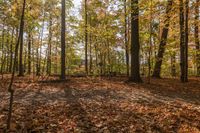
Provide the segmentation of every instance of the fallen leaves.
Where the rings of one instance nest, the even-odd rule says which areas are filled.
[[[102,132],[106,133],[119,132],[176,132],[185,133],[183,132],[200,133],[200,100],[198,96],[199,93],[198,88],[200,83],[193,81],[185,86],[184,93],[180,92],[183,85],[178,83],[174,83],[175,81],[167,79],[158,82],[157,80],[152,80],[152,85],[140,84],[142,85],[131,84],[127,84],[122,81],[122,79],[103,79],[73,78],[69,82],[63,83],[39,83],[35,82],[30,84],[27,82],[15,82],[16,86],[21,86],[16,90],[13,111],[13,115],[11,129],[15,132],[21,131],[36,132],[86,132]],[[8,100],[9,95],[5,92],[1,91],[2,95],[0,103],[0,132],[5,131],[6,127]],[[185,97],[185,92],[187,92],[187,97]]]

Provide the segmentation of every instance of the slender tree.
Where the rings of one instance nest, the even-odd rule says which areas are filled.
[[[138,0],[131,0],[131,11],[132,9],[131,16],[131,75],[130,80],[134,82],[142,82],[142,80],[140,76],[140,66],[139,55],[140,51],[139,34],[139,9]]]
[[[166,10],[166,15],[165,22],[164,20],[165,25],[162,30],[161,40],[160,43],[157,56],[156,59],[156,61],[153,73],[153,77],[160,78],[161,71],[162,61],[163,63],[163,58],[165,50],[166,42],[167,44],[167,39],[169,28],[170,16],[170,12],[172,8],[172,6],[173,0],[168,0],[168,2]]]
[[[196,0],[195,7],[195,26],[194,24],[195,28],[195,38],[196,52],[196,60],[197,72],[197,76],[200,76],[200,47],[199,32],[199,9],[200,5],[199,7],[200,1],[200,0]]]
[[[25,2],[27,1],[24,1],[23,5],[24,4],[22,11],[22,15],[20,28],[21,28],[20,40],[20,44],[19,59],[19,75],[17,76],[24,76],[24,70],[23,66],[24,68],[23,61],[23,36],[24,26],[24,22],[25,8],[26,3]]]
[[[185,3],[185,7],[184,4],[183,0],[178,1],[180,2],[179,8],[180,12],[180,60],[181,74],[180,78],[183,83],[188,81],[187,74],[187,53],[188,45],[187,47],[188,43],[188,11],[187,7],[188,9],[188,4],[189,4],[187,0]]]
[[[125,43],[126,57],[126,62],[127,76],[129,76],[129,47],[127,29],[127,0],[124,0],[124,34],[125,40],[124,38]]]
[[[65,15],[66,17],[65,12],[65,0],[62,0],[62,4],[61,19],[61,77],[60,75],[61,80],[65,80],[66,76],[65,73],[66,59],[65,54],[66,56],[65,50],[66,52],[65,48],[66,50],[65,41],[65,31],[66,27],[65,22]]]
[[[47,74],[51,75],[51,52],[52,48],[51,44],[52,36],[52,18],[50,14],[49,19],[49,31],[48,44],[48,51],[47,64]]]
[[[23,3],[22,13],[20,23],[20,29],[18,37],[15,48],[14,62],[12,70],[12,74],[11,79],[8,90],[10,93],[10,100],[9,109],[7,123],[7,129],[11,129],[10,128],[12,113],[12,107],[13,103],[14,89],[12,87],[14,79],[15,72],[17,59],[18,51],[20,40],[20,39],[23,35],[23,24],[24,14],[25,10],[26,0],[24,0]]]
[[[13,44],[14,40],[13,42],[14,38],[14,28],[13,26],[12,33],[11,41],[10,48],[10,63],[9,72],[11,73],[12,72],[13,60]]]
[[[87,76],[88,74],[88,28],[87,30],[88,26],[88,17],[87,4],[87,0],[85,0],[85,71]]]
[[[185,29],[185,39],[184,44],[185,42],[184,46],[185,44],[185,70],[184,68],[185,74],[185,82],[188,82],[188,46],[189,36],[188,38],[189,34],[188,26],[189,16],[189,0],[186,0],[185,3],[185,27],[184,25]]]
[[[31,72],[31,33],[28,33],[28,73],[30,76]]]
[[[149,55],[148,60],[148,83],[152,82],[151,81],[151,62],[152,48],[152,26],[153,28],[152,23],[152,18],[153,20],[152,12],[153,8],[152,10],[152,0],[150,0],[150,21],[149,30],[150,34],[149,32],[150,35],[149,40],[149,44],[148,57]]]

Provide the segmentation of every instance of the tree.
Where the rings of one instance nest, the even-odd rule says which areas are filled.
[[[88,49],[88,28],[87,30],[88,26],[88,17],[87,4],[87,0],[85,0],[85,71],[87,76],[88,74],[88,51],[87,53]]]
[[[61,74],[60,78],[61,80],[65,80],[66,76],[65,78],[65,71],[66,61],[65,63],[66,59],[66,55],[65,50],[66,52],[65,47],[66,47],[65,44],[65,31],[66,27],[65,22],[65,15],[66,17],[65,12],[65,0],[62,0],[62,4],[61,19]]]
[[[23,38],[24,24],[24,18],[25,12],[26,0],[24,0],[22,12],[21,22],[20,29],[21,32],[20,37],[20,46],[19,61],[19,75],[17,76],[24,76],[24,70],[23,66],[24,68],[23,63]]]
[[[16,63],[17,59],[18,51],[20,40],[23,35],[23,27],[24,21],[23,23],[24,19],[23,21],[24,17],[24,14],[26,2],[26,0],[24,0],[23,3],[22,13],[20,23],[20,29],[18,37],[15,48],[14,64],[13,65],[12,72],[11,81],[9,85],[8,91],[10,92],[10,99],[9,110],[7,122],[7,129],[10,129],[11,122],[12,112],[13,99],[14,93],[14,89],[12,87],[14,79],[15,73]]]
[[[161,71],[162,61],[163,63],[163,58],[165,50],[166,42],[167,44],[167,39],[169,28],[170,16],[170,12],[172,8],[172,6],[173,0],[168,0],[168,2],[166,10],[166,18],[164,24],[165,22],[165,25],[162,30],[161,40],[160,43],[157,56],[156,59],[156,61],[154,69],[153,74],[152,76],[158,78],[160,78]]]
[[[189,0],[186,0],[185,3],[185,45],[184,43],[185,47],[185,71],[184,69],[185,73],[185,80],[184,78],[185,82],[188,82],[188,46],[189,36],[188,38],[189,34],[188,24],[189,18]]]
[[[195,26],[194,24],[195,30],[195,38],[196,52],[196,60],[197,72],[197,76],[200,76],[200,48],[199,33],[199,8],[200,0],[196,0],[195,7]]]
[[[130,80],[134,82],[142,82],[142,80],[140,76],[140,66],[139,55],[140,51],[139,34],[139,9],[138,0],[132,0],[131,3],[131,11],[132,9],[131,16],[131,75]]]
[[[48,39],[49,37],[48,42],[48,50],[47,55],[48,53],[47,58],[47,74],[51,75],[51,64],[52,66],[51,61],[52,56],[51,58],[52,54],[51,56],[52,50],[52,45],[51,47],[52,37],[52,17],[50,13],[49,16],[49,35]]]
[[[28,74],[31,74],[31,33],[28,33]]]
[[[129,76],[129,45],[128,38],[127,23],[127,2],[128,1],[124,0],[124,30],[125,28],[124,33],[124,40],[125,44],[126,58],[126,62],[127,76]]]
[[[178,1],[180,2],[179,8],[180,12],[180,60],[181,74],[180,78],[183,83],[188,81],[188,75],[187,77],[188,70],[187,72],[188,67],[186,66],[188,66],[187,55],[188,57],[188,12],[189,8],[188,6],[189,2],[190,1],[186,0],[185,5],[184,7],[184,3],[183,0]]]

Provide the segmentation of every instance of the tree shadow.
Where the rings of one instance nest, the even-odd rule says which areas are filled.
[[[138,92],[140,88],[132,93],[126,92],[127,94],[121,93],[117,90],[102,88],[92,88],[82,89],[78,87],[73,87],[65,83],[55,83],[51,84],[47,83],[39,84],[39,88],[34,90],[20,90],[16,92],[15,98],[18,103],[19,100],[22,104],[25,100],[26,102],[33,106],[30,107],[27,103],[25,111],[21,114],[27,114],[27,116],[32,113],[30,110],[35,110],[44,105],[49,106],[53,106],[54,102],[66,104],[69,107],[63,107],[64,112],[63,112],[58,115],[64,115],[68,119],[74,121],[76,125],[80,132],[84,132],[88,133],[93,132],[129,132],[133,129],[133,132],[143,132],[147,131],[160,132],[165,132],[166,130],[162,127],[161,127],[159,122],[155,120],[159,113],[155,116],[151,114],[141,113],[138,108],[145,107],[154,109],[166,104],[166,101],[169,101],[168,96],[172,99],[179,98],[183,95],[180,96],[173,93],[175,95],[163,94],[159,92],[163,90],[152,89],[143,84],[139,86],[150,92],[143,94],[142,91]],[[139,107],[133,110],[129,109],[128,110],[119,106],[119,104],[127,100],[129,104],[135,103]],[[172,127],[170,130],[177,132],[179,127],[181,123],[180,120],[182,118],[177,118],[177,122]],[[98,117],[96,119],[104,123],[98,126],[97,123],[94,119],[94,115]],[[40,117],[41,114],[34,113],[34,118]],[[154,88],[158,84],[151,84],[150,87]],[[34,123],[34,121],[29,117],[29,123]],[[159,88],[167,87],[159,84]],[[72,129],[68,132],[75,132],[75,129]],[[61,110],[61,108],[56,108],[55,112],[56,111]],[[51,88],[56,88],[56,90],[51,90]],[[189,122],[185,121],[185,123],[192,124]],[[134,98],[130,98],[130,96],[134,96]],[[126,106],[131,107],[131,104]],[[199,122],[198,119],[194,122]],[[188,117],[183,119],[188,119],[189,115]],[[47,125],[47,127],[51,125]],[[22,119],[26,120],[25,118]]]

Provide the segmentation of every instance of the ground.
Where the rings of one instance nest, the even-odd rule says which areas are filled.
[[[70,77],[67,81],[63,82],[56,81],[56,77],[39,77],[41,78],[25,77],[21,78],[17,77],[14,84],[15,92],[14,98],[13,113],[11,128],[11,132],[51,132],[66,133],[70,132],[81,133],[136,133],[177,133],[200,133],[200,79],[196,78],[192,78],[189,83],[182,84],[178,79],[152,79],[150,85],[145,82],[141,84],[128,83],[126,78],[122,77],[108,78],[83,78]],[[6,132],[6,124],[8,109],[9,93],[7,92],[7,88],[9,76],[4,76],[4,80],[1,80],[0,89],[0,132]]]

